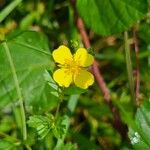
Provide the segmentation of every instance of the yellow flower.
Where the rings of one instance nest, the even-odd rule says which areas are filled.
[[[71,54],[70,49],[63,45],[62,45],[57,48],[59,49],[54,50],[52,54],[53,58],[54,58],[55,62],[59,64],[60,69],[56,70],[53,75],[53,79],[59,84],[59,86],[69,87],[72,82],[74,82],[76,86],[85,89],[87,88],[94,83],[94,78],[92,74],[86,70],[86,67],[90,66],[93,63],[94,59],[92,55],[88,54],[86,49],[84,48],[79,48],[74,55]]]

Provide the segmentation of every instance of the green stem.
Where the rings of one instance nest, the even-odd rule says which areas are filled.
[[[16,0],[12,2],[5,8],[0,12],[0,23],[10,14],[15,7],[17,7],[22,0]]]
[[[28,150],[32,150],[30,146],[26,144],[25,145],[26,149]]]
[[[71,95],[69,99],[67,107],[69,111],[68,113],[67,111],[67,115],[69,118],[69,120],[71,116],[75,110],[75,109],[77,105],[78,100],[80,95]],[[55,147],[55,149],[60,148],[63,143],[64,143],[65,137],[67,135],[64,135],[63,138],[59,138]],[[67,130],[68,130],[70,125],[70,121],[68,121],[67,124]]]
[[[125,54],[126,64],[128,77],[130,89],[132,99],[134,104],[136,103],[135,100],[135,91],[134,86],[135,88],[134,83],[133,73],[132,64],[130,50],[130,46],[128,38],[128,32],[126,32],[128,31],[124,32],[124,36],[125,48]]]
[[[55,115],[55,119],[57,119],[60,108],[60,106],[64,98],[64,95],[63,88],[60,93],[59,89],[58,87],[59,100],[59,102],[56,109]]]
[[[25,140],[27,139],[27,135],[26,122],[25,112],[23,104],[23,99],[21,91],[19,84],[19,83],[16,72],[15,68],[11,55],[9,48],[6,42],[3,42],[3,46],[5,50],[8,60],[10,64],[11,69],[14,81],[16,88],[17,93],[19,100],[20,109],[21,113],[22,129],[23,139]]]
[[[57,106],[55,114],[55,119],[57,119],[58,115],[60,109],[61,101],[60,101]]]

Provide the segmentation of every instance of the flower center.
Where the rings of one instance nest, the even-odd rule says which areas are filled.
[[[64,68],[67,69],[67,72],[73,74],[77,75],[80,71],[81,67],[80,68],[78,61],[77,63],[74,59],[72,60],[65,60],[65,63]]]

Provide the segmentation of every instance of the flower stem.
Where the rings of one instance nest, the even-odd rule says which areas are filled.
[[[57,119],[60,108],[60,106],[63,100],[64,97],[63,88],[60,93],[59,89],[58,87],[59,100],[59,102],[56,109],[55,115],[55,119]]]
[[[55,114],[55,120],[58,116],[58,114],[60,109],[61,101],[60,101],[57,106]]]
[[[25,112],[23,104],[23,99],[21,91],[19,84],[19,83],[15,67],[13,61],[13,59],[12,59],[10,51],[8,46],[6,42],[2,42],[4,43],[2,44],[5,50],[10,66],[14,81],[16,89],[17,94],[19,99],[20,111],[21,115],[22,127],[23,140],[26,140],[27,139],[27,135],[26,122]]]
[[[128,31],[124,32],[124,36],[125,48],[125,54],[126,64],[128,77],[130,90],[131,95],[133,102],[134,104],[135,102],[135,93],[134,86],[135,88],[134,83],[133,73],[132,64],[130,50],[130,46],[128,38],[128,32],[126,32]]]

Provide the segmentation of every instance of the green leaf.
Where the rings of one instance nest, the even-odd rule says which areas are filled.
[[[71,86],[69,87],[64,89],[64,94],[70,95],[77,94],[81,94],[86,92],[87,90],[79,88],[75,86]]]
[[[74,112],[77,105],[78,101],[80,95],[76,94],[77,95],[71,95],[69,99],[67,107],[71,114]]]
[[[90,28],[97,33],[101,35],[109,35],[115,33],[121,32],[126,30],[134,24],[140,19],[144,17],[146,15],[148,8],[147,0],[77,0],[77,8],[79,13],[83,19],[86,25]]]
[[[0,149],[3,150],[5,149],[10,150],[14,149],[14,144],[10,142],[4,140],[0,140]]]
[[[12,136],[9,136],[3,139],[0,139],[0,150],[22,150],[23,148],[20,141],[14,141]]]
[[[131,144],[133,145],[134,149],[139,150],[141,150],[141,148],[145,150],[149,150],[150,148],[150,135],[149,137],[150,133],[150,102],[148,101],[146,101],[142,107],[137,110],[135,122],[136,124],[136,128],[130,128],[129,132],[129,136],[131,140]]]
[[[68,143],[66,144],[62,144],[58,147],[54,148],[54,150],[76,150],[75,145],[71,144],[72,143]]]
[[[0,118],[0,132],[10,132],[12,128],[11,124],[12,126],[13,124],[13,118],[9,116],[4,116],[6,117]]]
[[[99,147],[94,143],[88,139],[88,138],[81,134],[76,132],[77,133],[72,133],[72,135],[74,139],[78,144],[78,145],[80,148],[80,150],[101,150],[101,147]]]
[[[51,108],[57,104],[57,100],[55,96],[51,95],[50,91],[49,93],[49,88],[47,82],[44,77],[45,71],[46,69],[51,70],[53,69],[53,63],[49,49],[48,44],[48,42],[46,38],[43,34],[35,32],[27,31],[29,32],[24,32],[20,34],[20,33],[10,40],[7,41],[8,48],[10,49],[11,56],[13,61],[19,82],[19,83],[26,106],[31,112],[34,110],[37,113],[46,109],[50,109]],[[9,63],[7,57],[5,50],[2,44],[0,44],[0,92],[0,108],[4,107],[4,106],[17,100],[18,98],[17,96],[13,78]]]
[[[64,115],[66,116],[59,117],[56,121],[54,117],[54,116],[50,114],[49,116],[44,116],[38,115],[30,116],[29,120],[28,121],[28,125],[33,128],[35,128],[40,138],[41,139],[42,139],[51,131],[56,138],[61,140],[62,139],[64,138],[67,132],[68,127],[68,123],[69,119],[68,116]]]
[[[145,23],[141,25],[140,28],[139,33],[138,34],[141,39],[143,39],[148,45],[150,42],[150,24],[146,23]]]
[[[54,119],[53,115],[49,115],[47,118],[46,116],[34,115],[35,116],[30,116],[29,120],[28,121],[28,125],[31,127],[35,128],[37,132],[40,137],[40,139],[42,139],[49,133],[52,128],[54,128]]]
[[[45,79],[48,83],[50,90],[49,88],[49,92],[53,95],[57,97],[59,97],[59,93],[60,91],[59,87],[53,79],[49,72],[47,70],[44,75]]]
[[[65,116],[58,118],[58,120],[56,122],[55,126],[52,131],[53,131],[54,136],[58,139],[63,139],[65,136],[66,135],[69,123],[68,124],[69,120],[69,118],[66,114]]]
[[[129,138],[130,136],[131,143],[133,146],[135,150],[139,150],[144,149],[145,150],[149,150],[150,147],[147,145],[143,139],[143,137],[142,139],[138,132],[136,132],[131,128],[129,128]]]

